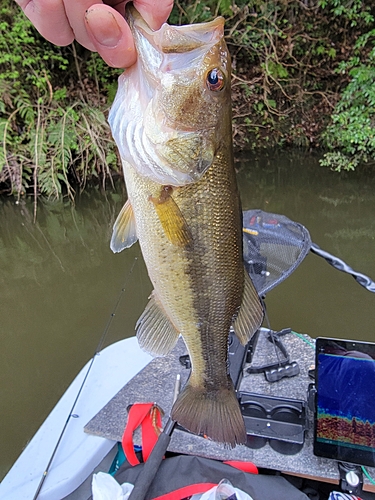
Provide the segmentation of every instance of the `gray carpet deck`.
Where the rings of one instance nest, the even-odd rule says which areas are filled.
[[[186,353],[186,348],[181,338],[174,350],[166,357],[156,358],[131,380],[119,392],[86,426],[85,432],[120,442],[127,422],[127,406],[136,402],[156,402],[164,411],[163,424],[167,420],[172,404],[173,391],[177,374],[181,373],[182,385],[187,379],[190,372],[179,363],[179,356]],[[314,456],[312,444],[313,438],[313,428],[306,431],[304,447],[297,454],[291,455],[282,454],[272,449],[269,443],[258,449],[253,449],[243,445],[231,449],[198,436],[176,429],[173,433],[169,448],[171,452],[200,455],[211,459],[253,461],[258,467],[278,470],[286,473],[338,483],[338,470],[335,461]],[[306,400],[308,387],[311,382],[307,372],[314,365],[314,349],[305,341],[314,342],[310,337],[304,336],[305,340],[293,334],[287,334],[282,339],[292,361],[297,361],[300,367],[300,375],[290,378],[286,378],[274,383],[269,383],[262,374],[244,374],[239,390],[259,394]],[[259,338],[253,365],[259,365],[276,359],[273,346],[262,333]],[[141,437],[139,429],[134,435],[134,443],[141,446]],[[375,470],[369,469],[371,475],[375,478]],[[309,421],[312,422],[312,414],[308,411]]]

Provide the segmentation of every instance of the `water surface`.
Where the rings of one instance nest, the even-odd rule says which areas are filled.
[[[309,231],[313,242],[346,262],[355,270],[375,278],[375,180],[373,175],[359,172],[340,175],[318,166],[318,158],[300,154],[289,155],[285,154],[258,157],[250,156],[241,164],[238,177],[244,209],[257,208],[284,215],[304,225]],[[277,329],[289,326],[298,331],[309,333],[312,337],[323,336],[341,337],[375,341],[375,294],[369,292],[358,284],[351,276],[336,270],[321,258],[310,253],[298,269],[283,283],[267,295],[267,307],[272,327]]]
[[[151,286],[137,245],[115,256],[109,249],[111,229],[125,199],[125,193],[121,183],[116,192],[104,194],[97,189],[88,191],[78,198],[75,208],[61,202],[39,204],[37,223],[33,225],[33,205],[28,201],[16,205],[12,199],[0,199],[0,306],[1,328],[0,374],[1,386],[0,411],[0,478],[4,475],[54,406],[76,374],[93,355],[121,292],[125,290],[105,341],[106,345],[134,334],[134,324],[145,307]],[[305,154],[271,154],[261,156],[245,155],[236,165],[244,210],[254,208],[282,214],[305,225],[309,229],[313,241],[326,250],[343,259],[356,270],[375,278],[375,180],[371,174],[354,173],[339,175],[318,166],[318,158]],[[276,329],[291,326],[294,330],[316,336],[332,336],[375,341],[375,296],[358,285],[352,277],[335,270],[319,257],[310,254],[292,276],[267,295],[267,307],[271,326]]]

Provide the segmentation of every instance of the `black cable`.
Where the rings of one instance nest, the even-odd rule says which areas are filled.
[[[355,271],[347,264],[342,260],[326,251],[322,250],[317,244],[312,243],[310,250],[317,255],[321,256],[331,265],[335,268],[339,270],[349,274],[353,276],[358,283],[369,291],[375,293],[375,283],[372,279],[365,275],[361,273]]]

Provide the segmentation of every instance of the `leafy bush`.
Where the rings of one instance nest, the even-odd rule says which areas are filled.
[[[332,122],[323,134],[323,138],[327,147],[338,151],[326,153],[320,163],[336,171],[347,170],[353,170],[361,163],[375,162],[375,31],[373,30],[367,34],[373,37],[372,43],[373,47],[370,52],[365,63],[361,63],[358,57],[353,58],[338,69],[344,73],[348,72],[351,79],[345,88],[331,118]],[[355,46],[363,48],[361,37]],[[367,41],[370,36],[366,36]]]
[[[67,195],[73,199],[76,187],[83,188],[88,180],[99,177],[104,183],[119,168],[115,148],[106,119],[108,105],[104,94],[115,85],[118,72],[107,67],[96,54],[92,54],[75,45],[65,48],[55,47],[40,36],[13,1],[7,0],[0,10],[0,134],[1,139],[0,158],[0,184],[3,192],[9,192],[19,197],[27,193],[55,198]],[[88,74],[89,78],[82,79],[81,74]]]
[[[91,176],[111,177],[110,168],[116,170],[117,159],[109,133],[109,129],[104,113],[81,100],[69,105],[64,98],[61,102],[55,98],[49,104],[42,96],[34,103],[26,92],[21,89],[17,95],[12,95],[12,89],[7,93],[3,88],[2,93],[13,97],[12,102],[15,109],[8,117],[0,119],[0,133],[3,138],[3,146],[0,152],[0,162],[3,166],[1,173],[1,181],[10,183],[12,193],[19,196],[31,191],[36,195],[41,194],[49,197],[58,198],[64,194],[74,197],[74,186],[78,185],[83,187]]]

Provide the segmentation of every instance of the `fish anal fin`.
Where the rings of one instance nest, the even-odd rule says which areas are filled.
[[[114,225],[113,230],[110,246],[111,250],[115,253],[120,252],[126,248],[128,248],[134,244],[137,240],[136,225],[133,210],[129,200],[125,204],[119,214]]]
[[[159,198],[149,197],[150,201],[154,204],[155,209],[166,236],[171,243],[177,246],[186,247],[190,245],[192,241],[191,233],[184,217],[180,209],[172,196],[173,190],[172,186],[163,186]]]
[[[136,325],[136,334],[140,347],[147,352],[155,356],[162,356],[168,354],[175,345],[179,337],[179,333],[168,317],[157,299],[155,292],[153,292],[147,305],[144,311],[140,317]]]
[[[244,282],[244,288],[242,302],[238,315],[235,320],[233,326],[235,333],[242,345],[246,345],[261,325],[263,320],[264,314],[263,307],[256,290],[246,270],[244,268],[244,273],[245,277]]]
[[[173,420],[175,420],[186,429],[196,434],[205,436],[217,442],[223,443],[232,448],[239,444],[246,443],[246,432],[244,423],[239,404],[231,383],[229,382],[227,387],[218,388],[213,391],[209,392],[203,387],[194,387],[188,382],[180,394],[173,406],[171,415]]]

